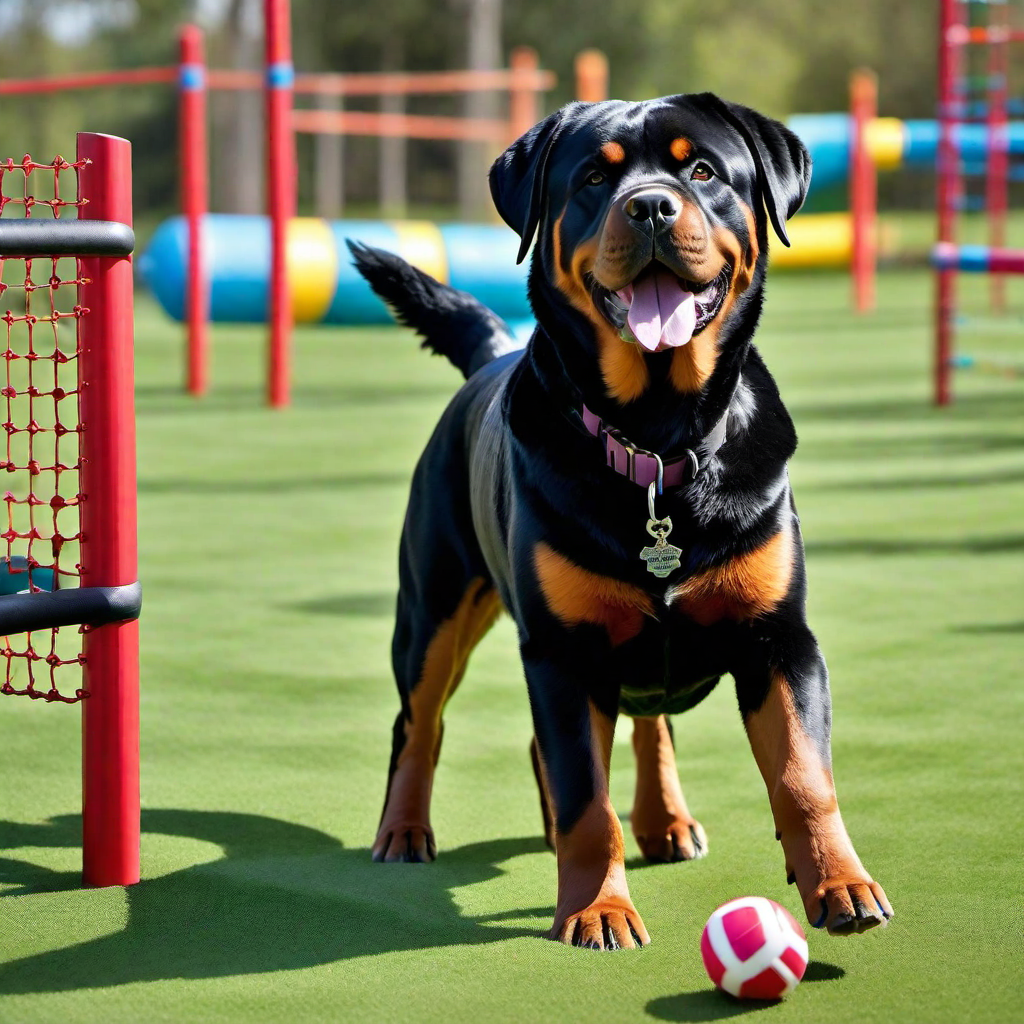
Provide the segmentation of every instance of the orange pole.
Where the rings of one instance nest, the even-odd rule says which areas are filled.
[[[538,94],[535,84],[539,62],[538,53],[533,49],[525,46],[514,49],[510,57],[510,67],[512,74],[510,83],[508,141],[516,140],[540,120]]]
[[[608,82],[609,76],[608,61],[603,52],[595,49],[578,52],[575,61],[576,99],[586,102],[599,102],[607,99],[609,91]]]
[[[855,310],[860,314],[875,308],[876,239],[877,229],[877,174],[866,143],[866,127],[877,115],[877,77],[871,70],[860,69],[853,72],[850,79],[851,133],[849,188],[852,225],[852,255],[851,266]]]

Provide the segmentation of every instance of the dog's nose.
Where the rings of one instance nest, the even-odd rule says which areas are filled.
[[[648,189],[632,194],[623,205],[624,214],[638,227],[644,227],[648,221],[655,233],[664,228],[672,225],[679,217],[682,207],[680,199],[670,191],[663,189]]]

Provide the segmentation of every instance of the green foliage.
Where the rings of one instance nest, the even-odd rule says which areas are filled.
[[[581,49],[597,47],[609,56],[612,95],[632,99],[707,88],[780,117],[796,112],[845,109],[849,70],[864,64],[879,72],[882,111],[890,115],[928,117],[933,112],[936,5],[929,0],[912,0],[894,5],[885,0],[836,5],[833,0],[721,0],[713,5],[690,0],[607,0],[598,5],[572,0],[504,0],[504,49],[532,45],[560,80],[545,102],[550,109],[574,97],[573,59]],[[222,66],[233,63],[233,36],[246,0],[201,5],[191,0],[0,0],[0,63],[5,77],[173,63],[176,57],[176,27],[200,10],[221,16],[209,26],[210,62]],[[149,86],[37,97],[0,97],[0,154],[68,154],[76,129],[95,129],[126,135],[135,141],[136,206],[154,216],[175,208],[175,98],[171,88]],[[422,70],[465,66],[467,0],[390,0],[385,12],[376,4],[332,4],[317,0],[293,0],[293,39],[297,67],[313,71],[375,71],[398,49],[403,67]],[[455,148],[449,143],[410,143],[410,187],[414,200],[451,201]],[[372,202],[376,195],[377,142],[359,138],[348,140],[345,187],[350,196]],[[459,114],[461,102],[451,97],[413,97],[410,112]],[[376,109],[376,99],[351,99],[351,107]],[[302,139],[299,148],[305,166],[311,161],[309,140]],[[224,141],[214,136],[214,158]]]

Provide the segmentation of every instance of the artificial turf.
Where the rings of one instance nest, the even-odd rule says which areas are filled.
[[[881,278],[879,312],[861,319],[847,312],[843,276],[775,276],[759,341],[802,435],[792,474],[808,550],[810,620],[830,663],[835,705],[834,764],[844,816],[864,863],[887,890],[898,915],[889,927],[847,940],[811,932],[808,978],[784,1004],[745,1006],[713,991],[701,968],[697,940],[709,912],[733,895],[763,893],[803,915],[785,876],[767,801],[726,680],[701,706],[676,721],[679,766],[691,807],[710,833],[710,857],[697,863],[643,867],[627,834],[632,895],[655,941],[644,951],[603,954],[566,948],[542,937],[554,911],[554,860],[540,842],[540,818],[527,753],[531,725],[513,632],[506,619],[480,647],[450,708],[433,807],[441,858],[431,866],[370,864],[368,849],[380,811],[396,697],[388,666],[397,543],[411,466],[459,377],[398,329],[297,331],[294,406],[274,413],[261,406],[262,330],[224,327],[215,332],[214,392],[201,402],[181,395],[181,335],[140,295],[137,332],[142,626],[143,882],[128,889],[80,889],[78,712],[12,696],[0,702],[4,754],[0,782],[0,1022],[428,1022],[714,1020],[757,1012],[764,1021],[1019,1022],[1024,981],[1021,952],[1024,605],[1024,384],[1019,380],[965,374],[954,408],[938,411],[928,404],[928,276],[898,271]],[[632,802],[628,723],[622,721],[614,755],[613,799],[624,816]],[[1011,355],[1022,334],[1019,314],[1011,327],[964,328],[964,337]]]

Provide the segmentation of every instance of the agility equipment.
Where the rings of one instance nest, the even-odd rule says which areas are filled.
[[[298,323],[362,324],[392,323],[391,315],[353,266],[345,241],[349,239],[396,253],[440,281],[469,292],[508,321],[532,317],[526,294],[527,264],[515,264],[520,239],[505,226],[473,225],[437,225],[427,222],[324,221],[316,218],[295,218],[288,223],[286,235],[286,271],[291,314]],[[202,252],[209,275],[209,316],[216,322],[267,322],[269,284],[271,277],[271,238],[268,218],[212,214],[201,221]],[[142,276],[168,314],[181,321],[185,311],[188,229],[182,217],[161,224],[138,263]]]
[[[704,928],[701,939],[701,955],[708,976],[717,987],[738,998],[768,1000],[780,999],[793,991],[805,973],[809,957],[808,946],[803,930],[788,911],[779,904],[763,896],[734,899],[713,912]]]
[[[0,693],[59,703],[81,703],[83,718],[83,879],[88,886],[128,885],[139,879],[138,626],[141,592],[138,584],[133,353],[131,146],[124,138],[82,132],[73,164],[59,157],[45,165],[26,158],[0,162],[0,307],[6,336],[0,406],[6,441],[0,453],[8,521],[0,546],[0,650],[4,671]],[[77,178],[76,198],[68,198],[69,182]]]
[[[952,401],[951,372],[960,365],[982,367],[986,362],[960,358],[954,354],[956,311],[956,274],[961,271],[993,274],[992,304],[998,312],[1006,305],[1001,274],[1024,274],[1024,250],[1006,249],[1005,240],[1010,180],[1020,180],[1024,165],[1011,166],[1010,156],[1023,153],[1021,123],[1008,121],[1009,45],[1024,42],[1024,31],[1011,28],[1007,0],[941,0],[938,68],[939,122],[937,200],[937,241],[933,254],[936,279],[934,362],[934,401],[941,406]],[[986,179],[982,203],[988,214],[990,243],[986,246],[957,244],[958,212],[969,204],[964,181],[980,168]],[[960,142],[969,135],[984,141],[980,152],[966,152]],[[979,76],[968,71],[985,56],[985,73]],[[972,92],[979,80],[984,87],[981,101]],[[984,124],[970,123],[980,117]]]
[[[188,391],[201,396],[208,386],[207,286],[199,224],[206,211],[208,170],[206,100],[208,90],[248,90],[264,92],[271,263],[274,269],[265,285],[269,290],[268,402],[279,407],[289,401],[290,331],[287,256],[296,204],[295,139],[297,132],[456,140],[475,139],[500,144],[509,143],[539,119],[539,97],[557,82],[553,73],[540,69],[536,52],[524,46],[513,51],[508,69],[402,73],[296,74],[292,61],[290,39],[290,5],[288,0],[265,0],[263,6],[266,61],[262,71],[207,69],[201,31],[193,25],[183,28],[177,66],[122,69],[0,80],[0,95],[29,95],[98,88],[177,84],[179,96],[179,175],[182,209],[191,228],[186,286]],[[343,97],[404,97],[409,95],[464,94],[482,91],[505,93],[509,99],[507,117],[467,118],[359,110],[293,109],[294,96],[301,95],[340,102]],[[577,71],[579,88],[596,100],[607,87],[607,66],[600,55],[584,53]]]

